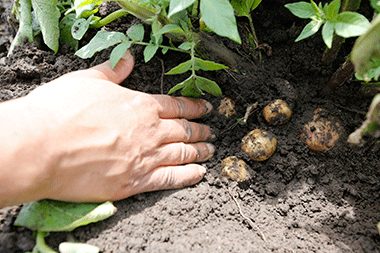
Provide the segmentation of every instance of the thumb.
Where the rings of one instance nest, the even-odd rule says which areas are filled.
[[[101,64],[95,66],[82,72],[81,75],[85,74],[92,78],[96,78],[106,80],[114,83],[119,84],[130,74],[133,68],[134,64],[134,60],[129,49],[119,61],[112,70],[111,64],[109,60]]]

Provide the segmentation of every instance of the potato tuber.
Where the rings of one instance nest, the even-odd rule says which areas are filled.
[[[265,107],[263,111],[263,115],[265,119],[269,124],[274,125],[279,125],[283,124],[287,122],[291,116],[292,113],[288,105],[284,100],[278,99],[271,102]]]
[[[242,181],[246,179],[248,175],[247,169],[247,165],[243,160],[239,159],[235,156],[231,156],[222,160],[221,165],[222,163],[222,172],[223,176],[228,177],[234,181],[238,181],[238,182]]]
[[[263,161],[267,159],[274,153],[276,149],[277,141],[276,137],[271,133],[260,129],[255,129],[247,134],[243,139],[241,147],[243,151],[249,155],[252,160],[257,161]]]

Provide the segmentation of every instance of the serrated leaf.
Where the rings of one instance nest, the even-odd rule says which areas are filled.
[[[62,253],[76,253],[74,252],[81,253],[97,253],[101,250],[98,247],[91,245],[83,243],[73,242],[64,242],[59,244],[59,252]]]
[[[131,41],[126,41],[121,43],[112,50],[110,57],[111,68],[113,69],[117,64],[119,61],[124,55],[130,47],[132,43]]]
[[[217,83],[213,81],[203,77],[197,76],[196,79],[196,86],[202,90],[213,95],[217,96],[221,96],[222,94],[222,92],[220,88],[217,84]]]
[[[240,44],[241,40],[237,28],[236,19],[234,15],[234,11],[233,8],[228,0],[200,0],[200,9],[201,15],[206,25],[214,32],[220,36],[226,37],[231,39],[235,41]]]
[[[90,26],[90,20],[87,20],[83,18],[76,20],[72,26],[71,30],[73,38],[78,39],[76,40],[81,40],[83,37],[85,33],[86,33]]]
[[[63,231],[71,231],[80,226],[82,226],[105,219],[113,215],[117,210],[111,202],[106,202],[101,204],[91,203],[77,203],[49,200],[42,200],[25,204],[21,210],[15,222],[15,225],[26,227],[34,231],[46,232]]]
[[[323,22],[320,20],[313,20],[307,24],[302,31],[300,35],[296,38],[295,42],[297,42],[304,39],[309,37],[315,34],[319,29]]]
[[[199,58],[195,57],[195,70],[197,70],[201,69],[207,71],[211,71],[223,69],[227,69],[228,67],[222,64],[219,64],[212,61],[203,60]]]
[[[328,21],[323,25],[322,30],[322,37],[324,41],[328,48],[331,48],[333,39],[334,31],[334,22]]]
[[[189,61],[184,62],[173,68],[168,72],[164,74],[168,75],[181,74],[186,72],[190,69],[192,65],[192,61],[191,60],[187,60]]]
[[[80,49],[74,54],[84,59],[89,58],[91,58],[95,53],[105,49],[121,42],[128,41],[128,39],[123,33],[117,32],[108,32],[104,30],[100,30],[88,44]]]
[[[169,95],[177,91],[178,90],[182,89],[187,86],[191,84],[192,83],[194,83],[194,80],[192,76],[191,76],[182,82],[177,84],[169,90],[168,95]]]
[[[76,20],[75,16],[76,15],[72,13],[67,15],[60,21],[60,35],[61,33],[60,39],[61,43],[65,43],[71,46],[75,51],[78,50],[78,40],[75,39],[72,35],[71,28],[75,21]]]
[[[173,15],[184,10],[195,2],[197,0],[172,0],[170,1],[168,17],[170,18]]]
[[[370,22],[362,15],[358,13],[354,12],[343,12],[338,14],[336,23],[335,24],[335,31],[338,35],[343,37],[345,38],[359,36],[363,34],[368,30],[370,26]]]
[[[60,12],[57,6],[57,0],[32,0],[32,5],[34,10],[36,14],[36,17],[40,25],[42,34],[43,35],[43,39],[45,43],[49,48],[55,52],[57,52],[59,48],[59,41],[60,33],[59,26]]]
[[[333,21],[335,21],[340,9],[341,3],[341,1],[339,0],[334,0],[326,6],[325,10],[325,14],[328,20]]]
[[[142,41],[144,37],[144,26],[141,24],[136,24],[132,26],[127,30],[127,34],[129,38],[133,41]]]
[[[144,61],[147,62],[153,58],[153,57],[156,53],[159,47],[158,45],[154,44],[149,44],[149,45],[145,47],[143,54],[144,54]]]
[[[317,13],[311,3],[303,2],[299,2],[295,3],[287,4],[284,6],[294,15],[300,18],[307,19],[317,16]]]

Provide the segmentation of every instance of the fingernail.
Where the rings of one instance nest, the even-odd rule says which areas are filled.
[[[212,142],[216,140],[217,138],[217,130],[213,129],[215,128],[210,128],[210,135],[207,139],[207,141]]]
[[[206,143],[207,148],[209,153],[205,158],[205,160],[206,160],[210,159],[213,155],[215,151],[215,149],[214,145],[210,144],[211,143]]]
[[[212,104],[206,101],[205,105],[206,109],[206,112],[205,113],[207,114],[212,111],[213,108]]]
[[[199,166],[199,171],[202,176],[206,173],[206,168],[202,166]]]
[[[127,60],[129,60],[132,56],[130,49],[128,49],[126,53],[123,55],[122,59]]]

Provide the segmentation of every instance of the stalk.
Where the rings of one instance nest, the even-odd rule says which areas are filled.
[[[335,34],[334,37],[331,48],[327,48],[324,53],[322,57],[322,63],[326,65],[330,65],[336,58],[339,51],[342,45],[345,41],[345,39]],[[340,12],[349,11],[356,11],[360,6],[360,4],[361,0],[343,0],[342,3],[341,7]]]
[[[327,84],[327,93],[331,92],[333,90],[337,87],[338,87],[348,80],[354,72],[354,66],[350,58],[352,57],[348,56],[346,60],[338,69],[333,75]]]
[[[104,26],[125,15],[129,13],[129,12],[123,9],[120,9],[110,14],[104,18],[95,23],[96,24],[91,25],[92,28],[99,28]]]

